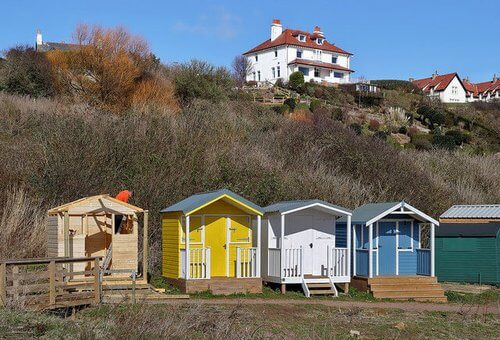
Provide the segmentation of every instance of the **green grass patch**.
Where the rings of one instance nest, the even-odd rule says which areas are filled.
[[[445,294],[447,297],[449,302],[455,303],[472,304],[488,304],[496,302],[500,302],[500,289],[491,289],[478,294],[452,291],[446,291]]]

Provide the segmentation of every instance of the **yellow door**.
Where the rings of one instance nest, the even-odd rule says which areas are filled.
[[[226,276],[226,218],[223,216],[205,216],[205,238],[206,246],[211,248],[211,276]]]

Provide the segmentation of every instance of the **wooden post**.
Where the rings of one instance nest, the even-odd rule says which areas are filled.
[[[351,248],[351,215],[348,215],[347,218],[346,233],[347,231],[347,240],[346,244],[347,250],[347,260],[346,258],[347,264],[347,275],[350,279],[351,275],[351,251],[350,246]]]
[[[17,301],[19,298],[19,280],[18,276],[19,272],[19,266],[15,265],[13,266],[12,267],[12,283],[14,291],[13,297],[14,301]]]
[[[371,224],[368,226],[369,230],[369,236],[368,234],[369,240],[369,245],[368,260],[369,274],[369,278],[372,278],[373,276],[373,224]]]
[[[94,299],[96,304],[100,304],[101,300],[101,288],[100,275],[99,258],[95,258],[97,259],[94,259],[94,291],[95,297]]]
[[[143,268],[142,272],[143,277],[146,281],[147,283],[148,277],[148,250],[149,252],[148,245],[148,219],[149,211],[145,210],[147,211],[144,211],[143,222]]]
[[[5,306],[7,301],[6,300],[6,263],[1,263],[0,268],[0,306]]]
[[[185,221],[186,221],[185,242],[185,279],[189,281],[190,275],[190,249],[189,245],[190,231],[190,216],[186,216]]]
[[[281,293],[281,294],[285,294],[286,292],[286,284],[282,283],[280,287]]]
[[[69,212],[65,210],[63,220],[63,224],[64,250],[64,257],[69,257]],[[69,271],[69,266],[70,265],[66,264],[64,266],[65,270]],[[69,277],[65,277],[64,281],[68,281]]]
[[[49,305],[53,307],[56,303],[56,264],[54,260],[51,260],[48,266],[49,282]]]
[[[435,224],[431,223],[430,232],[430,273],[431,277],[434,277],[435,275]]]
[[[133,271],[132,276],[132,300],[135,305],[136,302],[136,271]]]

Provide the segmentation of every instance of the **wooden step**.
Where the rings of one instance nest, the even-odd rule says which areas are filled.
[[[309,289],[314,288],[312,289],[321,288],[331,288],[331,284],[329,283],[308,283],[306,282],[307,285]]]
[[[313,295],[335,295],[335,290],[331,289],[327,290],[316,289],[314,290],[310,290],[310,294]]]
[[[304,279],[328,279],[328,276],[314,275],[309,274],[305,274],[304,277]]]
[[[421,291],[391,291],[377,292],[373,292],[373,296],[376,298],[419,298],[436,297],[440,298],[445,296],[443,291],[429,290],[423,290]]]
[[[370,285],[370,289],[374,292],[395,291],[413,291],[428,290],[432,290],[443,291],[442,287],[438,284],[430,284],[426,283],[418,284],[412,283],[410,284],[402,283],[400,284],[374,284]]]
[[[437,277],[417,276],[407,276],[409,277],[401,276],[393,276],[389,277],[380,277],[372,278],[368,279],[368,285],[377,284],[387,284],[408,283],[437,283]]]

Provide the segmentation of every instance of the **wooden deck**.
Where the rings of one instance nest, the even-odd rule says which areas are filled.
[[[358,290],[372,293],[375,298],[387,298],[399,300],[431,301],[436,302],[446,302],[447,298],[444,294],[444,290],[438,282],[436,277],[424,276],[382,276],[371,278],[356,276],[351,280],[351,285]]]
[[[180,289],[182,293],[190,294],[200,292],[209,291],[216,295],[227,295],[239,293],[262,293],[262,278],[245,278],[223,277],[213,277],[209,279],[193,279],[189,280],[181,279],[175,279],[167,278],[167,281]]]
[[[97,304],[101,302],[99,275],[99,263],[100,257],[87,257],[83,258],[52,258],[9,260],[0,262],[0,306],[9,306],[35,310],[51,309],[84,305]],[[71,271],[72,265],[82,263],[94,262],[94,266],[92,270],[76,271]],[[74,282],[69,282],[74,276],[85,276],[86,281]]]

